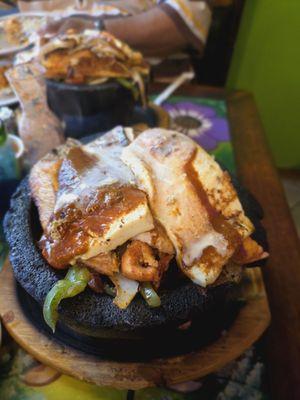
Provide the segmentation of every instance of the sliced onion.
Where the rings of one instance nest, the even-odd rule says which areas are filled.
[[[138,291],[139,283],[133,280],[131,280],[125,277],[121,274],[116,274],[110,277],[111,280],[114,284],[116,288],[117,293],[115,299],[114,297],[114,302],[119,308],[123,309],[127,308],[135,296]]]

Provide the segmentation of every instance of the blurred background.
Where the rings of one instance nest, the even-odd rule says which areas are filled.
[[[194,67],[197,73],[197,79],[199,83],[216,86],[224,86],[230,89],[242,89],[251,91],[255,97],[269,141],[277,167],[283,169],[300,169],[300,120],[297,115],[300,98],[300,81],[299,77],[300,55],[299,49],[300,25],[299,21],[300,5],[299,0],[213,0],[214,9],[212,23],[204,54],[192,56]],[[1,0],[0,7],[2,14],[16,6],[17,2],[12,0]],[[170,70],[168,65],[168,75]]]
[[[208,35],[200,46],[176,46],[167,54],[149,55],[128,40],[117,37],[143,53],[148,62],[153,55],[151,71],[145,80],[146,93],[151,100],[144,109],[127,87],[130,97],[121,97],[116,89],[112,102],[116,103],[116,108],[108,106],[113,117],[122,118],[114,110],[124,110],[129,104],[135,112],[131,125],[140,124],[143,130],[146,122],[147,126],[169,126],[170,120],[185,122],[178,130],[192,137],[221,162],[229,160],[225,167],[234,169],[233,148],[230,142],[230,124],[224,99],[201,98],[198,94],[189,97],[185,95],[168,98],[168,103],[160,102],[152,104],[156,95],[161,94],[158,83],[171,84],[183,71],[191,73],[192,84],[198,84],[214,88],[224,88],[230,90],[244,90],[252,93],[258,109],[275,164],[280,176],[294,221],[300,237],[300,119],[298,115],[300,100],[300,54],[299,50],[300,28],[300,0],[205,0],[206,4],[197,1],[206,7],[213,6],[211,26],[207,23]],[[64,110],[71,102],[60,86],[62,82],[42,79],[40,71],[31,70],[33,77],[9,74],[9,81],[17,95],[11,109],[0,107],[0,184],[2,167],[3,185],[0,189],[0,204],[6,198],[6,203],[0,209],[7,211],[10,196],[26,171],[23,155],[26,151],[26,139],[36,159],[45,154],[60,143],[66,133],[67,123],[63,120]],[[41,385],[47,398],[57,398],[63,389],[69,398],[80,399],[83,394],[90,395],[89,399],[104,398],[125,400],[130,393],[111,391],[108,398],[106,390],[60,375],[49,367],[37,365],[12,344],[8,351],[15,355],[13,365],[7,358],[6,385],[2,386],[11,396],[10,387],[20,385],[19,400],[43,399],[43,397],[34,397],[34,392],[23,393],[24,383],[29,386]],[[220,382],[225,395],[217,398],[265,399],[260,386],[265,391],[264,377],[263,351],[250,349],[241,358],[215,376],[197,384],[204,393],[219,390],[215,382]],[[32,10],[36,7],[52,3],[59,7],[63,4],[75,3],[82,10],[89,0],[32,0],[0,0],[0,17],[16,12]],[[79,119],[72,119],[71,130],[73,134],[76,126],[87,133],[88,121],[91,125],[96,121],[88,114],[84,114],[80,93],[91,101],[83,102],[87,109],[100,104],[99,97],[92,98],[82,85],[77,98],[72,91],[76,105],[80,104]],[[180,0],[116,0],[117,5],[128,4],[133,17],[165,3],[176,3]],[[157,400],[159,391],[162,400],[198,400],[197,394],[186,397],[180,394],[181,388],[175,388],[177,393],[163,392],[159,389],[143,393],[137,393],[136,399]],[[8,250],[0,225],[0,266],[4,261]],[[240,391],[242,397],[230,397],[226,390],[232,391],[232,384],[249,393]],[[155,27],[149,36],[147,45],[156,40]],[[107,98],[95,82],[96,89],[104,99],[103,103],[107,106]],[[142,28],[129,37],[143,36]],[[74,92],[82,82],[73,82]],[[147,92],[147,87],[153,84],[155,90]],[[54,94],[54,100],[51,104],[49,93]],[[12,364],[17,372],[9,373]],[[35,383],[42,375],[43,383]],[[161,16],[161,26],[167,21]],[[101,23],[93,27],[102,30]],[[26,93],[24,83],[27,79],[28,85]],[[24,123],[26,116],[31,125]],[[0,370],[0,400],[1,396],[1,374]],[[177,39],[180,32],[173,32]],[[133,5],[140,9],[135,13]],[[274,289],[275,297],[281,299]],[[8,56],[8,64],[12,65],[11,60]],[[198,0],[190,0],[191,5]],[[107,121],[107,108],[104,113]],[[78,117],[66,112],[71,117]],[[20,383],[19,375],[24,380]],[[42,37],[41,30],[36,29]],[[20,102],[21,106],[14,104]]]
[[[205,85],[219,86],[234,89],[246,90],[252,93],[256,102],[273,156],[276,166],[279,170],[293,216],[299,233],[300,229],[300,122],[298,112],[300,101],[300,79],[299,75],[300,59],[299,45],[300,31],[300,2],[296,0],[215,0],[212,22],[204,54],[192,56],[193,66],[197,73],[198,82]]]
[[[299,75],[300,53],[297,49],[299,45],[300,29],[299,17],[300,13],[300,2],[296,0],[283,1],[279,0],[255,0],[244,2],[244,8],[226,82],[228,88],[246,89],[252,92],[255,98],[275,161],[276,165],[279,169],[288,200],[299,234],[300,234],[300,122],[298,115],[300,100],[300,79]]]

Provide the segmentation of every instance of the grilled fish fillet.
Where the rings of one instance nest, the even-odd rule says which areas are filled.
[[[165,229],[176,250],[177,261],[183,272],[196,283],[204,287],[215,282],[221,272],[223,267],[242,243],[253,231],[253,225],[245,215],[229,176],[206,152],[188,137],[176,132],[159,129],[152,129],[144,132],[135,139],[130,145],[123,149],[121,157],[125,164],[131,168],[138,182],[140,189],[146,192],[153,215]]]

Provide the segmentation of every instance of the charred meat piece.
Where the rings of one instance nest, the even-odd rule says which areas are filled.
[[[122,256],[121,265],[121,271],[124,276],[130,279],[136,280],[140,282],[146,282],[155,281],[159,280],[159,263],[154,254],[153,250],[150,246],[143,242],[137,240],[133,240],[128,246],[126,250]]]
[[[94,292],[99,293],[103,293],[104,290],[104,286],[102,281],[101,278],[100,274],[96,273],[92,272],[94,273],[91,273],[91,277],[89,283],[88,281],[88,285]]]

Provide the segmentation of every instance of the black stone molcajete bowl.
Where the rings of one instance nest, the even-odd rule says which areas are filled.
[[[162,305],[158,308],[149,308],[143,299],[139,297],[134,300],[127,309],[122,310],[113,304],[111,297],[105,294],[97,294],[88,289],[83,293],[71,299],[64,300],[60,312],[63,319],[96,331],[100,328],[111,328],[123,331],[131,331],[146,328],[162,327],[170,323],[175,324],[184,322],[191,316],[191,312],[203,311],[210,307],[212,301],[215,305],[218,292],[226,292],[226,287],[218,288],[204,289],[187,280],[180,286],[173,290],[167,291],[161,295]],[[37,301],[42,305],[47,294],[56,281],[62,277],[65,273],[52,268],[43,257],[37,245],[41,232],[37,211],[30,196],[28,180],[26,177],[20,185],[12,198],[10,209],[5,218],[5,232],[10,248],[10,260],[14,270],[15,277],[22,287]]]
[[[113,299],[105,294],[97,294],[88,289],[74,298],[64,300],[60,307],[60,321],[56,335],[60,340],[91,353],[122,359],[152,357],[189,351],[200,344],[214,339],[224,328],[233,315],[232,308],[232,293],[237,285],[229,280],[217,286],[204,289],[187,280],[183,280],[175,287],[166,288],[160,293],[162,304],[160,308],[150,309],[139,294],[126,310],[121,310],[113,304]],[[64,272],[53,269],[42,256],[37,244],[41,234],[41,230],[37,211],[30,196],[28,179],[24,178],[11,200],[11,207],[5,218],[4,225],[6,237],[10,247],[10,259],[16,279],[21,287],[19,291],[22,298],[21,302],[27,309],[28,315],[45,330],[49,332],[42,319],[42,305],[47,294],[56,281],[62,278]],[[256,224],[258,239],[262,244],[265,240],[264,232],[260,225],[262,211],[256,202],[247,191],[241,190],[239,194],[248,214]],[[189,320],[193,320],[192,329],[185,331],[178,330],[178,326]]]
[[[64,124],[66,136],[78,138],[98,132],[104,132],[109,130],[117,125],[130,126],[133,116],[135,102],[132,92],[120,84],[116,81],[111,81],[96,85],[89,85],[83,84],[79,85],[73,84],[69,84],[52,80],[46,80],[47,94],[47,99],[49,107]]]

